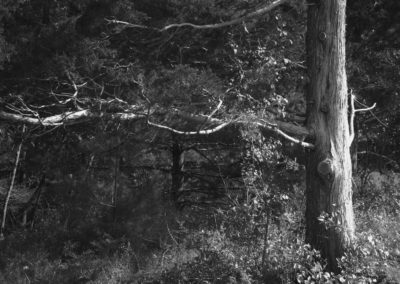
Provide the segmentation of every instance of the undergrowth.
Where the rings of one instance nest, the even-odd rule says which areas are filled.
[[[131,232],[127,223],[87,223],[67,231],[54,216],[31,229],[16,229],[0,245],[0,283],[272,283],[400,283],[400,235],[399,208],[394,205],[398,200],[397,189],[387,183],[380,191],[384,198],[392,198],[396,202],[384,203],[379,200],[373,201],[371,194],[375,195],[377,189],[367,188],[355,198],[357,229],[357,241],[340,260],[341,273],[335,274],[326,271],[324,262],[319,253],[303,242],[304,227],[302,218],[304,209],[296,205],[301,195],[300,189],[289,198],[279,214],[268,213],[261,218],[256,208],[261,201],[236,205],[226,209],[186,210],[174,213],[167,221],[164,232],[151,239],[151,235],[141,236]]]

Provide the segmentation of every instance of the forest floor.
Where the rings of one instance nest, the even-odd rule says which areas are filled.
[[[147,227],[138,233],[137,224],[125,219],[114,221],[94,219],[85,222],[77,220],[68,224],[61,222],[57,215],[37,215],[41,220],[37,220],[33,227],[15,228],[0,245],[0,283],[273,283],[400,283],[400,218],[399,193],[397,184],[392,181],[359,190],[354,199],[358,241],[341,260],[342,270],[340,274],[325,272],[324,263],[318,253],[303,242],[303,211],[302,206],[294,210],[287,207],[282,214],[271,219],[267,226],[263,221],[261,227],[251,223],[248,218],[249,210],[244,204],[233,210],[190,208],[179,211],[169,208],[168,217],[158,216],[159,220],[147,220]]]

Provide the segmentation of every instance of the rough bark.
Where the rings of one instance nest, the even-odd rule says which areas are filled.
[[[309,83],[307,95],[307,124],[315,139],[314,143],[315,148],[310,151],[307,164],[306,211],[306,241],[319,250],[327,260],[329,269],[336,270],[337,266],[336,258],[342,256],[345,249],[353,241],[355,228],[352,204],[352,172],[350,152],[350,140],[348,118],[348,98],[347,81],[345,67],[345,16],[346,0],[337,0],[323,1],[317,0],[308,2],[307,58],[309,77]],[[327,227],[317,219],[325,212],[333,217],[334,225]]]

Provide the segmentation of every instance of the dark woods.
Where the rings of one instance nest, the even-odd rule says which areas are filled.
[[[353,196],[355,231],[351,241],[341,240],[343,213],[324,191],[339,175],[329,162],[321,164],[321,156],[335,163],[331,149],[347,148],[339,142],[332,143],[322,152],[320,148],[326,141],[319,135],[329,127],[315,127],[337,117],[334,102],[317,105],[309,91],[315,79],[310,74],[310,49],[306,45],[308,12],[323,12],[324,5],[310,8],[311,1],[175,0],[61,1],[2,1],[0,8],[0,198],[3,239],[0,243],[0,283],[380,283],[400,283],[399,216],[400,207],[399,184],[399,82],[400,66],[398,1],[346,1],[346,58],[332,57],[346,62],[348,92],[344,92],[343,117],[350,122],[354,103],[354,139],[351,146],[352,176],[348,181],[349,196]],[[315,43],[319,53],[329,44],[330,26],[321,23],[315,28],[319,33]],[[336,94],[332,83],[321,85],[321,103]],[[311,183],[324,185],[309,191],[311,163],[327,174],[317,173]],[[339,255],[330,254],[328,246],[343,241]],[[304,213],[310,204],[317,204],[312,215]],[[328,63],[327,74],[338,74]],[[345,0],[332,1],[343,9]],[[345,128],[336,138],[349,134]],[[328,240],[321,246],[321,235]]]

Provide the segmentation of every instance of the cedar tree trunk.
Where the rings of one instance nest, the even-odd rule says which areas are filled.
[[[352,201],[352,170],[350,152],[350,143],[348,116],[348,95],[345,65],[345,16],[346,0],[310,0],[308,7],[307,39],[306,41],[309,82],[307,94],[307,125],[314,137],[315,148],[309,154],[307,163],[306,194],[306,242],[321,251],[322,256],[326,258],[329,269],[333,271],[337,270],[337,258],[342,256],[345,248],[353,241],[355,228]],[[324,213],[333,218],[332,226],[328,226],[317,219]]]

